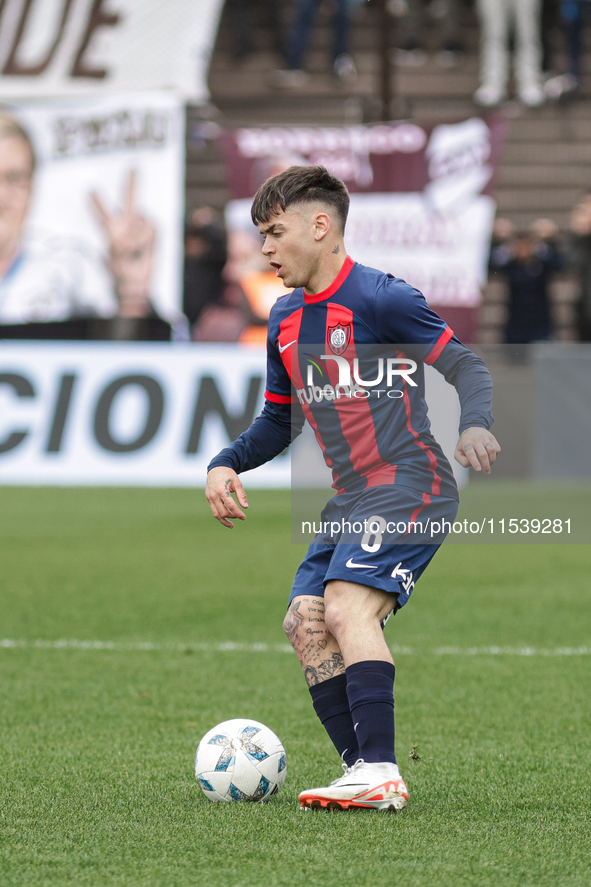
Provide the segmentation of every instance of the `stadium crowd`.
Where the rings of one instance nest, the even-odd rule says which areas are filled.
[[[396,24],[397,40],[394,54],[397,64],[414,67],[423,65],[431,51],[441,67],[453,67],[466,52],[465,20],[471,10],[475,13],[480,33],[480,84],[474,95],[475,102],[482,107],[496,107],[507,99],[512,63],[517,96],[528,107],[538,107],[546,101],[577,91],[582,73],[583,32],[591,17],[590,0],[385,0],[388,11]],[[273,76],[273,84],[280,88],[299,88],[311,78],[306,69],[306,56],[321,0],[295,0],[287,25],[282,18],[282,5],[268,0],[227,0],[228,18],[233,30],[235,60],[242,61],[256,52],[255,24],[259,15],[269,33],[271,46],[283,63]],[[355,79],[357,71],[350,45],[356,14],[369,0],[333,0],[333,37],[330,60],[335,78],[347,82]],[[558,29],[562,34],[568,61],[566,71],[551,72],[551,38]],[[436,45],[429,36],[429,25],[435,25]]]

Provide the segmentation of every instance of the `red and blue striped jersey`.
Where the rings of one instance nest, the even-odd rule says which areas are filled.
[[[425,400],[424,364],[433,364],[447,376],[463,362],[473,369],[480,363],[478,376],[488,390],[475,415],[461,417],[472,425],[491,426],[488,372],[480,360],[455,338],[449,326],[429,307],[422,294],[400,279],[356,263],[347,258],[336,280],[324,291],[310,296],[301,288],[279,299],[271,311],[269,325],[266,399],[276,404],[291,404],[302,412],[313,429],[328,466],[332,469],[335,489],[350,492],[380,485],[399,483],[432,495],[458,496],[451,467],[431,433]],[[349,391],[341,384],[344,361],[351,367]]]
[[[212,460],[209,467],[225,464],[238,472],[256,467],[281,452],[300,431],[305,418],[311,425],[333,476],[333,485],[338,492],[354,492],[377,486],[397,483],[420,491],[426,496],[458,496],[452,469],[431,432],[425,399],[424,364],[432,364],[458,391],[461,408],[460,431],[472,426],[491,427],[492,381],[484,363],[455,337],[452,330],[428,305],[422,294],[400,279],[346,259],[337,277],[325,291],[312,295],[299,288],[277,300],[270,313],[267,349],[266,403],[263,412],[235,442]]]

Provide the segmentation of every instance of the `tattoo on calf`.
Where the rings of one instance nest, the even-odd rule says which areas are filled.
[[[316,667],[309,665],[304,668],[304,675],[309,686],[315,685],[331,678],[338,674],[345,673],[345,668],[342,653],[331,653],[331,657],[320,662]]]

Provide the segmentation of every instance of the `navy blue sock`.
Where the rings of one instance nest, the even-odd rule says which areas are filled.
[[[346,670],[348,700],[358,744],[360,758],[367,762],[396,762],[394,747],[394,710],[393,687],[395,672],[394,665],[388,662],[371,660],[352,664]]]
[[[360,757],[347,694],[347,679],[345,674],[340,674],[309,688],[315,710],[339,754],[349,767]]]

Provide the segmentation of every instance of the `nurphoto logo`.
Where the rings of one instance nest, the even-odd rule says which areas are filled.
[[[417,371],[417,364],[413,359],[396,357],[378,358],[374,379],[361,379],[358,358],[354,358],[351,366],[347,358],[336,354],[322,354],[319,358],[308,355],[306,387],[295,390],[300,404],[307,403],[338,400],[342,398],[369,398],[373,393],[379,398],[382,394],[391,399],[403,398],[403,390],[394,387],[394,381],[402,381],[412,387],[417,387],[417,383],[410,377]],[[314,381],[315,368],[322,378],[330,378],[328,368],[323,361],[334,360],[338,367],[338,382],[334,386],[328,382],[323,385],[317,385]],[[331,346],[335,350],[339,347],[345,348],[348,340],[345,328],[340,326],[332,329]],[[378,388],[383,382],[386,387]]]

